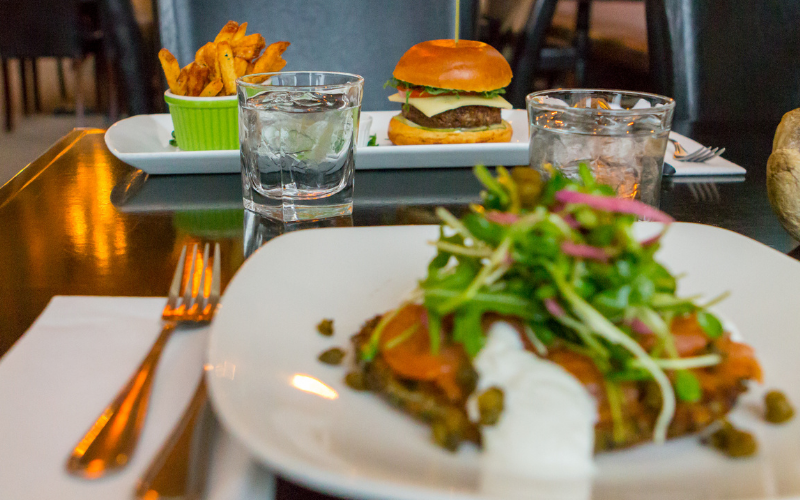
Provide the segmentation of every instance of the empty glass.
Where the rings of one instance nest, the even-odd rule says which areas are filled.
[[[567,90],[549,90],[529,94],[526,99],[530,126],[530,165],[548,178],[555,167],[571,178],[578,179],[578,165],[583,162],[588,165],[598,182],[612,186],[620,197],[637,199],[653,206],[658,206],[664,156],[675,104],[671,98],[646,93],[606,90],[571,89]]]
[[[354,182],[354,154],[364,79],[358,75],[324,72],[288,72],[248,75],[238,80],[240,150],[242,166],[243,200],[246,209],[284,222],[325,218],[351,214]]]

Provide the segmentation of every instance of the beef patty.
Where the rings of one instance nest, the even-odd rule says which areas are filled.
[[[448,129],[453,128],[470,128],[483,127],[495,124],[500,124],[502,121],[500,108],[485,106],[464,106],[437,114],[431,117],[429,117],[413,106],[409,105],[403,107],[402,115],[407,119],[423,127]]]

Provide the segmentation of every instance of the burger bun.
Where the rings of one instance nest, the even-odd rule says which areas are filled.
[[[503,120],[500,127],[494,127],[484,130],[472,131],[468,130],[462,131],[439,131],[410,126],[396,116],[391,119],[388,128],[388,136],[392,143],[396,145],[450,144],[509,142],[513,133],[513,129],[507,121]]]

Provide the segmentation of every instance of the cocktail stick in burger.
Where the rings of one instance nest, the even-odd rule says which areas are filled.
[[[509,123],[501,118],[501,109],[511,109],[512,105],[501,96],[512,79],[512,71],[507,61],[496,49],[482,42],[467,40],[432,40],[415,45],[402,56],[386,86],[397,86],[398,92],[389,97],[390,101],[403,103],[402,113],[391,120],[388,129],[389,140],[398,145],[503,142],[510,141],[513,131]]]

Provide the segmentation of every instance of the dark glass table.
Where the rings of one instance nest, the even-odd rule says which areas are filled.
[[[383,225],[435,223],[434,207],[442,205],[457,213],[478,200],[480,187],[469,168],[357,171],[353,216],[316,223],[285,225],[262,219],[242,210],[240,176],[230,175],[149,176],[117,160],[106,148],[102,129],[72,131],[0,189],[0,320],[0,357],[26,330],[54,295],[164,296],[182,245],[200,241],[221,241],[223,256],[223,285],[227,283],[247,255],[279,233],[322,225]],[[765,171],[776,123],[696,127],[694,138],[705,144],[727,147],[726,157],[749,171],[742,177],[664,179],[661,208],[680,220],[724,227],[755,239],[782,252],[791,252],[797,245],[780,226],[769,205],[765,185]],[[321,498],[316,494],[285,481],[278,481],[278,498]]]

